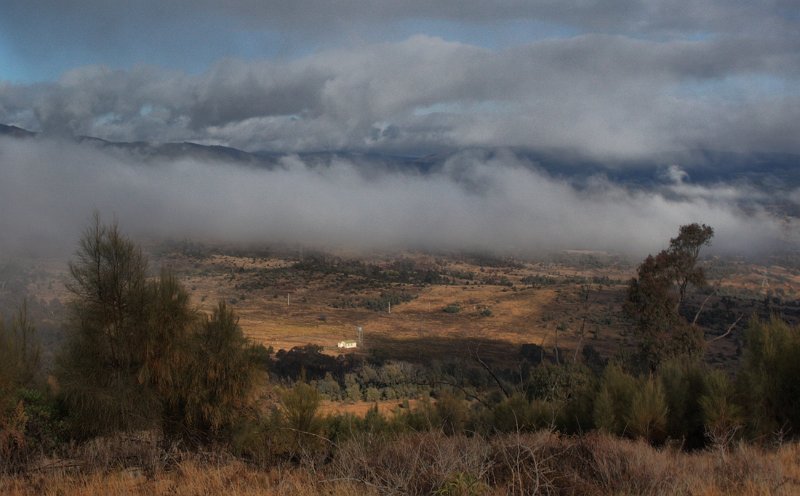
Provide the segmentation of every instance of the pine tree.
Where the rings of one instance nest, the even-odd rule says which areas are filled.
[[[69,264],[71,280],[67,286],[73,296],[69,309],[68,333],[66,345],[58,359],[56,373],[61,394],[69,410],[74,435],[81,437],[150,426],[159,410],[156,392],[139,379],[145,360],[144,352],[147,348],[148,306],[147,261],[140,249],[113,224],[108,226],[101,224],[100,216],[96,212],[93,223],[83,234],[74,261]]]

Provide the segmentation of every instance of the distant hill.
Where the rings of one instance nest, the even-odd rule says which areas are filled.
[[[192,158],[210,160],[216,160],[229,162],[264,163],[271,162],[263,157],[235,148],[216,145],[205,145],[189,142],[148,143],[143,141],[129,142],[116,142],[88,136],[81,136],[76,139],[80,142],[103,148],[123,150],[138,155],[145,160],[164,158],[174,159],[183,158]]]
[[[0,136],[10,136],[18,138],[24,138],[33,137],[37,134],[35,133],[16,126],[0,124]]]

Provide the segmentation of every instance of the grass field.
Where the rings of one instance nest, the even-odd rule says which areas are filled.
[[[356,327],[363,328],[364,345],[347,353],[375,353],[382,356],[423,362],[457,356],[479,356],[485,360],[516,361],[522,344],[535,344],[551,350],[557,347],[569,355],[578,347],[589,344],[605,356],[614,356],[626,342],[630,328],[621,311],[627,280],[635,274],[636,262],[597,252],[566,252],[534,261],[507,260],[477,256],[412,253],[360,256],[311,255],[302,258],[299,253],[259,252],[243,255],[238,249],[205,248],[197,254],[174,248],[150,247],[153,273],[163,266],[172,268],[179,276],[199,310],[210,311],[221,299],[229,303],[240,317],[240,324],[248,337],[277,351],[311,343],[323,346],[326,353],[338,355],[337,341],[356,338]],[[800,318],[800,270],[767,262],[758,265],[738,259],[707,259],[711,283],[718,285],[717,293],[709,300],[700,321],[710,338],[723,333],[739,315],[779,311],[791,318]],[[67,262],[39,259],[16,271],[16,283],[0,288],[0,302],[21,292],[29,294],[35,318],[54,333],[64,319],[64,305],[69,299]],[[715,341],[708,350],[709,357],[718,364],[735,359],[735,339]],[[387,294],[404,296],[390,307],[380,299]],[[434,275],[434,281],[421,281],[421,273]],[[704,296],[695,295],[697,307]],[[412,275],[403,280],[402,271]]]
[[[356,338],[356,327],[363,327],[365,348],[393,357],[426,359],[469,350],[498,358],[518,355],[518,346],[525,343],[572,348],[579,342],[582,328],[585,340],[593,339],[598,347],[612,351],[617,344],[622,323],[619,308],[625,292],[621,282],[631,275],[630,271],[612,267],[583,271],[557,264],[527,264],[516,267],[484,267],[460,261],[438,260],[437,270],[443,273],[475,275],[472,281],[453,278],[445,284],[408,284],[366,280],[360,276],[323,274],[292,274],[290,261],[278,258],[264,259],[250,257],[214,256],[199,262],[173,256],[161,260],[176,269],[202,309],[209,310],[221,299],[230,302],[239,314],[241,327],[251,339],[277,350],[310,343],[321,345],[330,353],[339,353],[336,344],[339,340]],[[334,308],[341,298],[370,298],[387,291],[408,293],[413,299],[377,311],[363,308]],[[275,279],[271,286],[259,287],[253,281],[268,271],[281,271],[284,277]],[[615,282],[603,284],[574,282],[580,278],[604,278]],[[524,284],[524,279],[538,276],[547,279],[547,285]],[[582,285],[588,290],[588,302],[581,299]],[[448,314],[444,308],[455,306],[460,310]]]

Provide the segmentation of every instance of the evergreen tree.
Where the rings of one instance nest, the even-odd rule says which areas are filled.
[[[190,360],[185,370],[184,381],[174,393],[173,404],[178,404],[183,411],[182,427],[185,438],[198,443],[206,443],[228,439],[234,426],[247,412],[252,399],[252,391],[256,376],[255,359],[258,351],[245,339],[234,312],[224,302],[220,302],[212,314],[204,320],[190,341]]]
[[[74,434],[79,437],[150,426],[159,410],[155,391],[140,380],[147,347],[148,308],[147,261],[139,248],[119,231],[116,225],[104,226],[96,212],[93,224],[85,231],[73,262],[69,264],[71,280],[67,287],[73,295],[69,308],[68,335],[65,347],[58,359],[56,372],[60,391],[69,409]]]
[[[249,400],[254,377],[255,352],[244,337],[233,312],[221,303],[211,316],[203,319],[190,306],[188,293],[172,273],[163,270],[158,278],[147,279],[148,261],[137,246],[114,225],[104,226],[96,213],[93,225],[86,230],[70,268],[72,279],[68,287],[73,294],[66,347],[58,358],[57,375],[61,395],[69,410],[74,436],[85,437],[117,431],[160,426],[166,441],[180,439],[196,442],[209,442],[229,433],[230,427]]]

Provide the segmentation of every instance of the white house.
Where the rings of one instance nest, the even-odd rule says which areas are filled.
[[[345,349],[356,348],[357,346],[357,341],[353,340],[346,340],[338,342],[337,347],[341,349]]]

